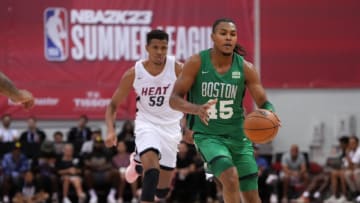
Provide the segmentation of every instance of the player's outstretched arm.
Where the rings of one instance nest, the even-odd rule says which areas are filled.
[[[105,118],[105,120],[107,128],[107,136],[105,142],[105,143],[107,147],[111,147],[117,144],[117,141],[115,133],[115,128],[114,126],[116,118],[116,114],[118,105],[122,103],[127,97],[132,87],[135,75],[135,70],[133,66],[132,68],[125,72],[122,78],[121,79],[119,84],[113,95],[109,104],[106,109]]]
[[[200,69],[201,63],[201,59],[199,55],[193,55],[189,60],[185,62],[182,72],[175,83],[174,88],[172,94],[170,98],[170,106],[174,109],[186,113],[191,114],[198,115],[202,121],[206,124],[208,123],[208,115],[207,111],[212,105],[216,103],[216,100],[213,100],[202,105],[197,105],[189,102],[185,99],[185,95],[187,94],[194,82],[197,74]]]
[[[0,93],[10,98],[13,102],[17,103],[21,103],[24,107],[24,108],[28,109],[34,106],[34,100],[33,96],[29,91],[25,90],[19,90],[7,76],[0,72]]]

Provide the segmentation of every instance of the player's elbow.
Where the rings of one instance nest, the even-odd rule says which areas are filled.
[[[107,112],[111,114],[115,112],[117,108],[117,104],[116,106],[115,102],[111,101],[107,106],[106,111]]]

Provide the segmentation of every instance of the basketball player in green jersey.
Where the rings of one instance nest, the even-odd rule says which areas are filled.
[[[258,107],[274,111],[273,106],[267,99],[264,89],[254,66],[237,53],[237,31],[234,21],[230,19],[220,19],[214,22],[211,36],[214,43],[213,48],[203,51],[193,56],[185,63],[182,73],[176,81],[170,100],[170,107],[188,114],[188,125],[190,129],[194,131],[194,140],[197,147],[207,163],[209,168],[220,181],[222,185],[224,201],[227,203],[240,203],[240,195],[246,203],[254,203],[261,202],[258,194],[257,175],[258,168],[254,159],[252,143],[245,136],[243,129],[244,111],[242,107],[243,95],[247,87]],[[187,94],[187,100],[183,99]]]

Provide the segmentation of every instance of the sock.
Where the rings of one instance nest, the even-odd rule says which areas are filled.
[[[112,187],[109,193],[109,195],[115,196],[114,195],[116,194],[116,190],[113,188]]]
[[[320,198],[320,194],[321,195],[319,191],[316,191],[313,196],[313,197],[317,199]]]
[[[92,197],[96,196],[96,193],[94,189],[90,189],[89,192]]]

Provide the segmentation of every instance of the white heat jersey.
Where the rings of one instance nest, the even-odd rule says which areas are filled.
[[[169,104],[169,100],[174,84],[176,80],[175,63],[175,56],[167,56],[165,66],[162,72],[156,76],[151,75],[145,68],[143,65],[143,60],[137,61],[135,65],[135,76],[133,86],[137,95],[137,101],[136,108],[137,106],[136,120],[145,121],[161,125],[174,124],[179,122],[183,115],[181,112],[172,109]]]

